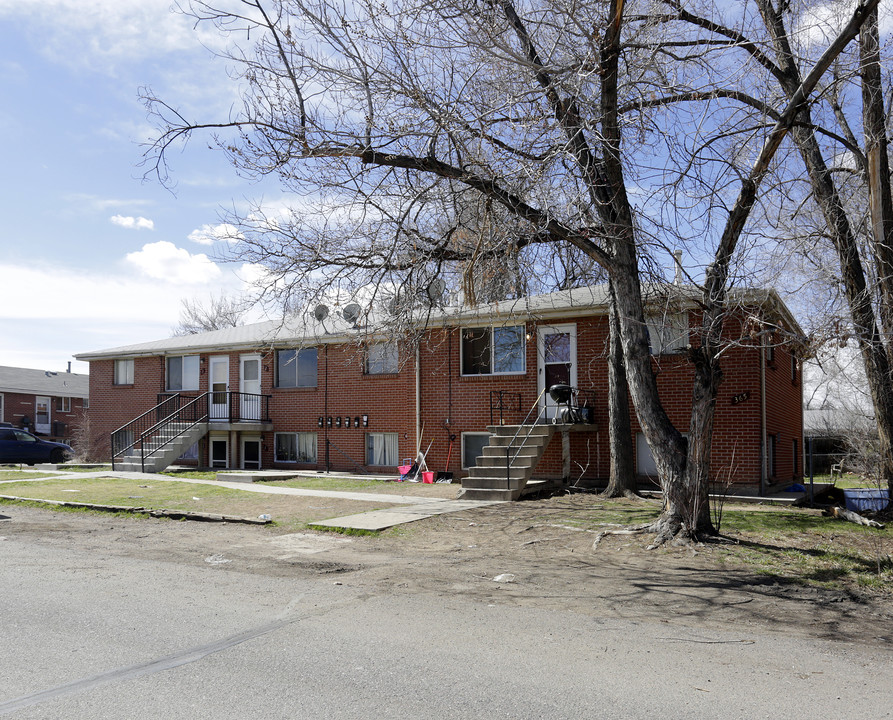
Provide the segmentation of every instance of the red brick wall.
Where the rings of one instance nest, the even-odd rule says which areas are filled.
[[[331,345],[318,347],[317,386],[308,388],[274,388],[276,362],[275,353],[262,354],[262,393],[271,396],[270,411],[275,431],[263,433],[262,467],[325,469],[325,437],[330,441],[330,461],[332,470],[352,470],[365,465],[366,432],[396,432],[399,439],[399,459],[416,456],[416,397],[414,348],[403,344],[400,349],[400,371],[392,375],[364,375],[362,348],[356,345]],[[462,475],[461,433],[482,431],[490,424],[490,392],[501,390],[521,398],[522,411],[505,411],[506,424],[518,423],[537,399],[537,322],[527,321],[526,372],[509,375],[461,376],[459,330],[432,330],[420,347],[422,451],[430,446],[427,461],[430,470],[451,470],[457,477]],[[725,354],[722,363],[724,375],[716,405],[712,474],[719,479],[729,475],[737,485],[759,485],[760,472],[760,350],[754,347],[735,347]],[[572,319],[577,328],[577,387],[594,395],[594,424],[588,431],[571,433],[572,478],[605,479],[609,471],[607,388],[607,325],[602,315]],[[158,393],[164,391],[164,359],[160,357],[136,358],[133,386],[112,385],[114,362],[108,359],[91,363],[91,419],[105,435],[155,404]],[[778,434],[776,464],[778,481],[786,481],[802,473],[802,457],[793,469],[793,441],[802,438],[800,374],[791,382],[789,355],[784,347],[775,348],[775,362],[766,368],[768,433]],[[687,431],[691,397],[692,370],[684,354],[655,358],[658,388],[671,419],[682,432]],[[274,432],[317,432],[319,461],[315,466],[274,463]],[[554,440],[537,471],[542,476],[560,476],[562,470],[560,440]],[[368,416],[368,427],[318,427],[318,418],[357,417]],[[239,357],[247,353],[230,353],[230,390],[239,391]],[[207,390],[207,355],[201,362],[200,390]],[[239,466],[238,447],[230,447],[231,464]],[[370,472],[395,472],[394,468],[370,468]],[[640,427],[634,418],[632,444]],[[456,435],[450,455],[450,435]],[[200,457],[207,461],[206,445]]]
[[[49,438],[63,442],[70,442],[74,426],[77,422],[84,408],[84,401],[79,398],[70,398],[70,409],[67,413],[59,410],[59,396],[42,395],[38,397],[51,397],[50,419],[51,425],[51,432]],[[3,416],[0,420],[11,423],[17,427],[24,427],[24,419],[29,419],[27,429],[34,433],[34,426],[36,410],[36,399],[39,395],[22,393],[3,392]],[[55,434],[56,423],[64,423],[64,433]]]

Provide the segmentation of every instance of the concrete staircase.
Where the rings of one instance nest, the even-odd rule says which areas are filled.
[[[163,427],[153,436],[144,442],[143,452],[145,456],[144,468],[141,459],[139,447],[134,447],[128,454],[116,459],[114,464],[115,470],[153,473],[162,471],[170,465],[195,443],[207,434],[209,428],[206,422],[195,424],[177,423],[169,423]]]
[[[555,431],[555,426],[547,424],[519,426],[489,426],[488,430],[491,434],[489,444],[483,448],[483,455],[478,457],[476,466],[469,469],[469,476],[462,479],[461,499],[488,500],[516,500],[531,489],[531,477]],[[507,473],[506,458],[506,449],[509,445],[509,458],[511,466]]]

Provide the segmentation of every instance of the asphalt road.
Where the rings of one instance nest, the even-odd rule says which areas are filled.
[[[758,630],[638,621],[481,602],[457,592],[406,592],[398,585],[377,591],[351,586],[350,576],[248,572],[220,556],[169,559],[121,555],[88,532],[72,535],[65,545],[15,533],[14,520],[0,524],[0,716],[17,719],[116,720],[123,718],[594,718],[880,718],[893,717],[889,680],[893,665],[888,648],[787,636]]]

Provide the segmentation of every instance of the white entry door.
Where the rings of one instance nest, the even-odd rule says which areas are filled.
[[[548,388],[555,384],[567,384],[575,388],[577,383],[576,324],[564,324],[552,326],[539,326],[538,333],[537,357],[538,361],[538,392],[543,393],[539,406],[545,409],[545,417],[550,420],[556,416],[557,404],[548,394]]]
[[[36,433],[49,435],[51,431],[51,398],[38,396],[35,402],[35,414],[34,429]]]
[[[210,419],[220,421],[229,419],[229,358],[225,356],[212,356],[209,362],[209,389],[211,393],[209,409]]]
[[[261,392],[260,367],[261,360],[259,355],[245,355],[240,357],[240,391],[241,395],[240,406],[241,420],[261,420]]]

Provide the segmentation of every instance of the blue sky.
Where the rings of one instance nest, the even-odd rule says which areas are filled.
[[[211,239],[222,209],[261,195],[261,188],[238,178],[222,156],[196,141],[174,157],[175,193],[142,178],[142,144],[153,132],[137,96],[140,86],[149,85],[161,96],[198,109],[229,108],[237,89],[220,61],[214,61],[202,42],[213,44],[217,39],[198,35],[189,19],[171,12],[169,0],[0,0],[0,130],[2,137],[0,212],[4,224],[0,262],[0,364],[63,371],[76,353],[166,337],[178,323],[182,299],[238,292],[252,269],[219,262],[221,244]],[[86,373],[88,365],[74,361],[71,369]]]

